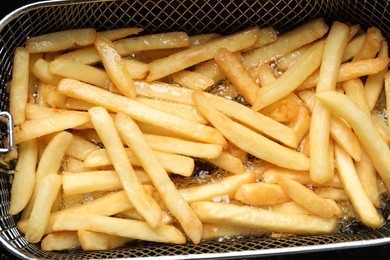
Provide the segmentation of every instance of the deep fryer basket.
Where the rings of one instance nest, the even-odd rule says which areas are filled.
[[[146,33],[151,33],[181,30],[194,34],[213,32],[228,34],[255,25],[263,27],[271,25],[280,32],[286,31],[317,17],[323,17],[330,23],[334,20],[360,24],[365,28],[372,26],[378,26],[389,42],[390,36],[390,2],[386,0],[369,1],[365,0],[325,0],[321,1],[259,0],[236,1],[232,0],[155,0],[111,1],[99,0],[101,1],[50,1],[38,2],[24,7],[13,12],[0,22],[0,111],[9,111],[9,99],[6,86],[11,77],[13,53],[15,47],[23,45],[27,37],[65,29],[91,27],[102,30],[131,26],[143,27]],[[387,222],[382,228],[375,230],[365,228],[357,224],[345,228],[345,232],[323,236],[300,236],[288,238],[253,237],[234,239],[226,241],[210,241],[195,245],[191,243],[184,245],[172,245],[138,242],[122,248],[106,251],[83,252],[78,250],[69,252],[44,252],[36,245],[28,243],[15,228],[16,217],[8,215],[10,196],[10,179],[7,167],[0,167],[0,242],[14,254],[21,258],[73,259],[129,258],[156,257],[167,259],[189,257],[194,258],[230,258],[280,254],[301,251],[316,251],[390,243],[390,220],[387,219],[390,213],[390,204],[384,207],[383,214]]]

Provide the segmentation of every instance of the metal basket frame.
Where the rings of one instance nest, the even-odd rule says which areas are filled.
[[[226,34],[234,32],[256,24],[263,27],[272,25],[276,30],[283,32],[320,16],[330,23],[334,20],[360,24],[364,27],[377,26],[390,41],[390,3],[386,0],[368,1],[328,0],[324,1],[254,0],[243,1],[227,0],[182,0],[160,0],[114,1],[103,0],[93,1],[61,1],[43,1],[27,5],[14,11],[0,21],[0,111],[9,111],[9,99],[6,86],[11,77],[13,53],[15,48],[22,45],[28,37],[45,33],[72,28],[93,27],[99,30],[118,28],[126,26],[138,26],[144,28],[146,33],[151,33],[182,30],[192,34],[215,32]],[[17,217],[8,215],[10,196],[10,176],[6,174],[9,169],[1,167],[0,172],[0,243],[18,257],[24,259],[59,259],[142,258],[152,257],[160,259],[180,259],[237,258],[329,250],[386,244],[390,243],[390,220],[382,228],[375,230],[365,228],[360,225],[351,227],[352,233],[346,232],[323,236],[299,236],[290,238],[250,237],[230,240],[226,243],[218,241],[210,241],[195,245],[191,243],[184,245],[173,245],[138,242],[128,246],[108,251],[83,252],[79,250],[68,252],[44,252],[36,245],[28,243],[15,227]],[[389,204],[382,210],[385,218],[390,214]]]

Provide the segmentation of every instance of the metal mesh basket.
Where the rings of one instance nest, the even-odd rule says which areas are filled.
[[[343,22],[358,23],[364,27],[377,26],[389,41],[390,37],[390,2],[386,0],[369,1],[355,0],[294,1],[288,0],[251,0],[245,1],[223,0],[150,0],[128,1],[102,1],[50,1],[36,3],[17,10],[0,22],[0,111],[8,111],[9,99],[5,84],[11,79],[13,52],[16,47],[22,45],[28,37],[45,33],[72,28],[93,27],[99,30],[103,30],[128,26],[136,26],[144,28],[146,33],[151,33],[181,30],[194,34],[213,32],[225,34],[234,32],[256,24],[260,26],[272,26],[281,33],[317,17],[324,17],[326,21],[339,20]],[[390,220],[382,228],[375,230],[364,228],[358,224],[350,226],[335,235],[285,238],[253,237],[231,239],[227,242],[211,241],[195,245],[191,243],[184,245],[171,245],[139,242],[109,251],[85,252],[80,251],[64,252],[44,252],[36,245],[28,243],[15,228],[16,218],[8,214],[10,195],[10,178],[6,173],[0,173],[0,240],[2,244],[20,258],[81,259],[156,257],[170,259],[174,256],[178,259],[187,257],[200,258],[229,258],[280,254],[301,251],[312,251],[390,243]],[[385,205],[383,212],[385,220],[390,213],[390,205]],[[1,167],[1,172],[7,172],[7,167]]]

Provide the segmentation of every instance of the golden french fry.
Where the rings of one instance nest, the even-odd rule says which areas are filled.
[[[333,172],[330,164],[331,160],[329,157],[329,138],[331,115],[330,109],[319,102],[315,102],[311,117],[310,132],[310,176],[315,182],[322,183],[326,182],[332,178]],[[336,21],[333,24],[325,41],[320,68],[318,83],[316,89],[316,93],[326,90],[335,90],[338,75],[342,57],[343,54],[350,36],[350,29],[348,25]]]
[[[321,62],[321,58],[324,44],[321,40],[321,42],[317,43],[306,53],[288,70],[280,77],[277,80],[266,86],[258,89],[255,101],[252,107],[253,110],[257,111],[288,95],[301,85],[302,82],[317,69]]]
[[[378,28],[374,27],[369,27],[366,31],[367,33],[362,47],[356,55],[354,56],[353,61],[361,60],[375,57],[379,50],[382,42],[384,38],[381,32]]]
[[[201,34],[193,35],[189,36],[190,44],[191,42],[190,47],[191,47],[203,44],[213,40],[221,37],[221,35],[216,33],[207,33],[205,34]]]
[[[30,53],[45,52],[53,52],[65,50],[81,46],[91,45],[95,39],[96,35],[95,29],[91,28],[86,28],[84,29],[75,29],[55,32],[28,38],[26,42],[26,47]]]
[[[199,111],[230,141],[238,147],[247,152],[257,157],[283,167],[299,170],[307,170],[309,167],[309,159],[302,154],[280,145],[240,124],[237,123],[228,118],[218,111],[201,91],[194,91],[193,95],[193,99]]]
[[[74,113],[61,113],[53,115],[49,117],[34,119],[26,121],[20,125],[20,129],[16,129],[15,134],[15,143],[17,144],[27,140],[43,136],[44,135],[76,127],[86,123],[90,121],[88,114],[82,113]]]
[[[30,140],[19,144],[18,151],[18,161],[15,170],[14,177],[12,182],[9,215],[15,215],[22,211],[27,204],[31,197],[34,189],[36,168],[38,157],[38,139],[32,139]]]
[[[240,174],[244,173],[244,166],[242,161],[238,158],[226,151],[222,151],[220,155],[216,158],[212,159],[205,159],[209,162],[230,173],[236,174]]]
[[[191,89],[199,89],[204,90],[211,86],[215,83],[212,79],[205,76],[200,73],[192,71],[187,70],[183,70],[172,74],[171,77],[174,82],[183,86],[184,87]]]
[[[344,63],[340,66],[339,74],[338,75],[337,82],[342,82],[348,80],[353,79],[364,76],[375,74],[381,71],[387,67],[390,59],[387,57],[377,57],[379,58],[367,59],[363,60]],[[304,81],[298,88],[298,90],[302,90],[316,86],[318,82],[318,69]]]
[[[126,58],[122,58],[122,60],[131,78],[135,80],[138,79],[138,80],[143,79],[146,77],[148,70],[148,65],[145,63],[138,61],[134,59]]]
[[[362,154],[360,161],[355,162],[355,164],[356,172],[362,185],[364,190],[366,193],[368,197],[376,208],[379,208],[380,204],[380,201],[377,180],[376,171],[370,159],[364,150],[363,149]]]
[[[146,35],[135,37],[130,37],[125,39],[121,39],[113,42],[115,48],[122,57],[126,56],[140,51],[162,49],[168,49],[184,47],[188,47],[190,43],[189,39],[187,34],[183,32],[169,32],[166,33]],[[87,64],[93,64],[99,62],[100,58],[98,53],[94,47],[87,47],[60,55],[58,58],[69,59],[82,63]],[[149,44],[145,44],[146,41]]]
[[[345,62],[352,59],[360,50],[364,43],[367,34],[368,33],[364,32],[355,37],[348,43],[344,53],[343,56],[342,61]]]
[[[120,55],[115,48],[112,42],[107,38],[103,36],[98,34],[94,43],[108,76],[119,90],[123,94],[128,97],[133,98],[136,96],[135,86]]]
[[[309,172],[307,171],[296,171],[288,169],[285,169],[277,167],[272,167],[266,170],[265,170],[263,174],[262,175],[262,179],[267,183],[277,183],[279,176],[284,176],[297,181],[304,185],[319,186],[328,186],[332,187],[341,188],[342,187],[340,181],[338,177],[338,175],[334,175],[332,179],[329,181],[323,184],[319,184],[314,182],[310,179]]]
[[[62,76],[56,75],[50,72],[49,66],[49,62],[41,58],[34,63],[32,70],[33,74],[40,80],[45,83],[57,86],[58,84],[63,78]]]
[[[130,117],[122,113],[118,113],[116,117],[115,123],[123,139],[140,161],[142,166],[149,176],[151,180],[170,212],[176,217],[186,233],[194,243],[199,243],[202,230],[202,224],[198,218],[183,198],[170,179],[167,173],[160,163],[138,127]]]
[[[175,154],[157,151],[154,151],[160,162],[166,171],[184,176],[189,176],[193,173],[194,167],[194,161],[192,158]],[[112,162],[109,158],[105,149],[101,149],[90,152],[84,162],[84,167],[100,167],[105,166],[112,165]],[[139,160],[129,148],[125,149],[128,158],[131,164],[135,166],[142,166]]]
[[[55,251],[66,250],[75,249],[80,247],[80,243],[79,241],[77,232],[71,231],[59,231],[61,232],[56,232],[49,234],[43,238],[41,242],[41,246],[42,250],[47,251]]]
[[[66,153],[74,158],[82,160],[85,160],[87,156],[91,151],[96,150],[99,148],[97,145],[77,135],[73,135],[73,139],[66,152]]]
[[[381,216],[379,214],[365,192],[363,187],[356,172],[356,170],[352,160],[350,156],[343,151],[340,147],[336,146],[335,151],[336,166],[344,189],[352,204],[363,224],[373,228],[378,228],[383,224]]]
[[[119,178],[116,172],[111,170],[103,170],[99,171],[79,172],[74,173],[72,172],[63,172],[63,191],[65,196],[76,194],[87,193],[97,191],[110,191],[119,190],[123,188]],[[135,172],[138,177],[145,176],[145,172],[141,170],[135,170]],[[144,177],[141,180],[142,183],[150,183],[150,179]]]
[[[26,230],[25,236],[26,240],[32,243],[36,243],[41,240],[45,232],[46,226],[48,225],[51,208],[55,200],[60,189],[62,180],[61,176],[56,173],[49,173],[41,179],[38,185],[36,196]]]
[[[111,83],[111,81],[106,72],[102,70],[92,66],[76,62],[71,60],[61,59],[55,59],[49,63],[49,69],[52,74],[58,75],[64,77],[76,79],[85,82],[101,87],[105,89],[108,89]]]
[[[368,105],[368,101],[367,100],[366,95],[362,81],[358,78],[354,79],[343,82],[343,88],[345,92],[346,95],[357,105],[364,111],[367,113],[370,113],[370,109]]]
[[[344,119],[345,119],[352,128],[357,136],[379,174],[388,188],[390,187],[390,166],[388,163],[388,158],[390,158],[390,149],[380,135],[369,115],[362,110],[352,101],[346,96],[340,93],[324,91],[315,95],[319,99],[335,113],[340,115]]]
[[[183,234],[175,227],[161,224],[154,228],[152,228],[144,221],[125,219],[89,214],[67,213],[57,218],[53,225],[53,229],[57,231],[64,230],[86,230],[124,237],[148,241],[160,242],[164,243],[183,244],[186,240]]]
[[[170,153],[179,154],[200,158],[212,159],[216,158],[220,156],[222,152],[222,146],[215,144],[210,144],[200,143],[188,141],[182,139],[163,136],[147,134],[145,134],[146,140],[153,150],[161,151]]]
[[[223,237],[247,236],[254,235],[259,235],[263,234],[263,231],[249,228],[228,225],[215,223],[216,224],[206,223],[203,225],[202,240],[210,240]]]
[[[384,77],[386,73],[388,70],[387,66],[386,68],[385,68],[381,71],[375,74],[371,75],[368,76],[365,82],[364,87],[365,92],[367,99],[368,105],[371,111],[373,110],[383,89],[384,81]],[[388,45],[386,41],[383,41],[377,57],[389,57]]]
[[[136,175],[127,156],[127,154],[111,117],[105,108],[101,107],[94,107],[89,110],[92,123],[94,126],[106,149],[108,157],[113,164],[124,189],[129,199],[135,207],[151,227],[156,227],[160,223],[161,217],[161,209],[155,201],[147,194],[140,181]]]
[[[111,93],[88,84],[70,79],[63,79],[57,88],[59,92],[70,96],[84,100],[97,105],[104,106],[108,109],[117,112],[122,112],[130,115],[136,120],[168,129],[183,136],[185,136],[191,139],[208,143],[215,143],[227,147],[226,141],[220,133],[214,128],[183,119],[179,117],[156,110],[133,100],[122,96]]]
[[[131,240],[131,239],[124,237],[114,235],[110,235],[103,233],[79,229],[76,234],[80,245],[83,250],[107,250],[111,249],[116,248],[125,244]]]
[[[270,211],[250,206],[242,206],[224,203],[204,202],[194,202],[191,206],[202,221],[209,223],[226,224],[236,226],[251,228],[268,232],[283,232],[295,234],[327,234],[332,233],[337,229],[338,221],[338,217],[324,218],[312,215],[292,214],[282,213]]]
[[[249,72],[245,69],[240,60],[231,52],[226,48],[223,47],[218,49],[215,53],[214,59],[215,61],[225,74],[232,84],[236,87],[237,91],[241,94],[248,103],[253,104],[256,97],[256,93],[259,88],[254,79],[250,76]]]
[[[255,181],[255,174],[251,172],[249,173],[245,173],[237,175],[230,176],[222,179],[213,183],[196,186],[180,189],[179,191],[181,195],[187,202],[200,201],[209,201],[218,196],[225,195],[230,195],[231,198],[237,190],[241,186]]]
[[[246,68],[252,68],[257,66],[279,55],[285,54],[299,48],[320,38],[329,30],[328,26],[322,18],[318,18],[299,27],[288,32],[286,32],[278,36],[277,40],[272,43],[261,48],[256,49],[244,55],[244,59],[243,63]]]
[[[253,27],[234,34],[219,38],[209,42],[174,54],[162,59],[156,60],[149,64],[149,68],[150,72],[147,78],[147,81],[151,81],[162,78],[173,73],[189,67],[196,64],[213,58],[217,49],[223,46],[233,52],[247,48],[253,45],[258,38],[259,31],[259,27]]]
[[[340,188],[328,187],[316,187],[314,190],[316,194],[324,198],[329,199],[336,201],[347,201],[349,200],[344,190]]]
[[[269,205],[273,205],[282,203],[290,201],[290,197],[286,194],[280,186],[276,184],[271,184],[259,182],[257,183],[250,183],[241,185],[237,190],[235,194],[235,199],[241,202],[246,204],[258,206]]]
[[[41,82],[38,87],[38,93],[42,101],[46,102],[50,107],[55,108],[59,108],[64,107],[68,99],[69,98],[65,95],[61,94],[56,90],[56,86],[47,83]],[[26,115],[27,119],[32,119],[32,117],[27,117],[28,115],[28,106],[33,106],[41,108],[44,108],[41,105],[27,104],[26,111]],[[30,113],[30,115],[38,116],[34,113]]]
[[[183,104],[184,103],[179,103],[163,100],[151,98],[141,97],[136,97],[136,101],[140,103],[144,104],[148,106],[168,113],[176,115],[189,120],[203,124],[207,124],[208,123],[206,119],[197,110],[193,105]]]
[[[324,218],[329,218],[337,214],[336,208],[330,203],[321,197],[316,194],[311,190],[305,186],[298,182],[292,179],[283,176],[279,176],[277,181],[283,190],[291,199],[299,205],[303,207],[317,215]]]
[[[17,47],[15,51],[13,63],[12,76],[11,86],[9,95],[10,101],[10,112],[13,117],[13,121],[16,126],[22,123],[26,120],[25,115],[25,109],[27,102],[28,97],[29,75],[29,59],[30,55],[27,49],[22,47]]]

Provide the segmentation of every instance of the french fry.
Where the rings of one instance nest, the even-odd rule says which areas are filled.
[[[190,43],[190,47],[191,47],[203,44],[213,40],[221,37],[221,35],[216,33],[208,33],[204,34],[200,34],[194,35],[189,36]]]
[[[383,37],[381,32],[378,28],[374,27],[370,27],[367,29],[367,33],[362,47],[356,55],[354,56],[353,61],[356,61],[375,57],[379,50],[382,42],[384,38]]]
[[[215,144],[210,144],[200,143],[188,141],[182,139],[162,136],[146,134],[145,135],[146,140],[153,150],[161,151],[171,153],[180,154],[193,157],[211,159],[216,158],[220,156],[222,152],[222,146]]]
[[[339,173],[342,184],[346,193],[353,205],[357,213],[363,224],[373,228],[378,228],[383,224],[381,216],[379,214],[365,192],[359,179],[354,165],[351,157],[347,154],[340,148],[336,145],[335,150],[336,167]]]
[[[52,85],[57,86],[58,84],[63,78],[62,76],[56,75],[50,72],[49,66],[49,62],[41,58],[34,63],[32,70],[33,74],[40,80],[45,83],[51,84]]]
[[[215,83],[214,80],[211,79],[197,72],[187,70],[183,70],[172,74],[171,77],[174,82],[179,84],[183,86],[184,87],[191,89],[197,89],[204,90],[211,86]]]
[[[355,163],[356,172],[362,185],[364,190],[366,193],[368,197],[376,208],[379,208],[380,204],[380,201],[377,180],[376,171],[370,159],[364,150],[363,150],[361,158],[361,160],[356,162]]]
[[[276,184],[271,184],[259,182],[255,183],[242,184],[237,190],[234,197],[237,200],[243,203],[256,206],[273,205],[278,204],[290,201],[290,197],[286,194],[280,186]]]
[[[244,61],[243,63],[246,68],[252,68],[257,66],[279,55],[285,54],[299,48],[320,38],[329,30],[328,26],[321,17],[305,24],[293,30],[284,33],[278,36],[277,40],[272,43],[261,48],[256,49],[244,56]]]
[[[59,231],[61,232],[57,232],[49,234],[43,238],[41,242],[41,246],[42,250],[47,251],[55,251],[68,250],[75,249],[80,247],[80,243],[78,237],[77,232],[71,231]]]
[[[344,53],[343,56],[342,61],[345,62],[352,59],[360,50],[364,43],[367,33],[364,32],[355,37],[348,43]]]
[[[316,44],[295,63],[290,69],[285,72],[282,76],[272,83],[264,87],[258,89],[255,101],[252,107],[253,110],[257,111],[288,95],[303,83],[307,77],[317,69],[320,64],[324,43],[320,42]]]
[[[115,85],[120,91],[121,93],[130,98],[135,98],[136,94],[135,86],[120,55],[115,48],[112,42],[107,38],[103,36],[98,34],[94,43],[108,76]]]
[[[91,151],[99,149],[97,145],[77,135],[73,135],[73,139],[66,152],[66,153],[74,158],[82,160],[85,160],[87,156]]]
[[[62,94],[58,93],[57,89],[56,91],[56,86],[46,83],[41,82],[38,87],[38,93],[42,101],[43,101],[53,108],[57,108],[64,107],[68,99],[68,97]],[[30,106],[34,106],[33,104],[27,104],[30,108],[26,107],[26,116],[28,111],[27,110],[32,108]],[[40,105],[35,105],[36,107],[38,107],[42,108],[44,106]],[[29,115],[33,115],[36,113],[34,112]],[[27,118],[32,120],[32,117]]]
[[[38,139],[33,139],[28,141],[21,143],[18,148],[18,161],[16,166],[13,180],[11,189],[11,193],[9,213],[11,215],[15,215],[22,211],[28,203],[32,195],[34,189],[35,181],[35,176],[36,168],[38,157]]]
[[[156,110],[125,97],[111,93],[88,84],[70,79],[63,79],[57,88],[59,92],[73,97],[81,99],[94,104],[104,106],[108,109],[117,112],[123,112],[133,117],[135,120],[158,126],[172,131],[193,140],[209,143],[215,143],[227,147],[226,141],[220,133],[214,128],[183,119],[179,117]]]
[[[223,195],[228,195],[231,197],[233,197],[237,189],[241,186],[255,181],[255,174],[251,172],[249,173],[244,173],[239,175],[235,175],[227,177],[213,183],[196,186],[180,189],[179,191],[181,195],[186,201],[190,203],[194,201],[209,201],[215,197]]]
[[[195,202],[190,204],[202,221],[209,223],[226,224],[236,226],[251,228],[267,232],[283,232],[295,234],[319,234],[327,234],[332,233],[337,229],[338,217],[324,218],[312,215],[290,214],[274,212],[249,206],[241,206],[223,203],[205,202]]]
[[[244,173],[244,166],[241,160],[228,152],[224,151],[222,151],[220,155],[216,158],[212,159],[205,159],[209,162],[227,171],[228,172],[235,174],[240,174]]]
[[[206,119],[199,112],[195,107],[191,105],[162,100],[152,98],[140,97],[136,97],[136,101],[138,102],[159,110],[172,114],[176,115],[189,120],[203,124],[207,124],[208,123]]]
[[[259,31],[259,38],[256,42],[252,47],[253,48],[260,48],[269,44],[277,40],[278,36],[278,34],[275,29],[271,26],[267,26],[269,27],[260,28]]]
[[[323,183],[331,179],[333,174],[330,163],[331,159],[329,157],[329,138],[331,115],[330,109],[319,102],[315,102],[311,117],[310,130],[310,177],[316,182]],[[316,89],[316,93],[326,90],[335,90],[339,70],[342,56],[345,50],[350,34],[350,29],[348,25],[335,21],[333,24],[325,41],[320,68],[318,83]]]
[[[86,230],[134,239],[141,240],[159,242],[164,243],[183,244],[186,240],[182,233],[175,227],[167,225],[160,225],[152,229],[146,222],[134,220],[102,216],[91,214],[85,214],[69,213],[58,217],[53,225],[53,229],[57,231],[64,230]]]
[[[269,206],[263,206],[262,208],[270,210],[274,212],[278,212],[288,214],[296,214],[309,215],[313,215],[313,213],[303,207],[299,205],[293,201],[290,201],[286,202]]]
[[[55,32],[28,38],[26,42],[26,48],[30,53],[34,53],[53,52],[65,50],[81,46],[91,45],[95,39],[96,35],[95,29],[91,28],[86,28],[84,29],[75,29]]]
[[[364,76],[375,74],[381,71],[386,68],[388,64],[390,59],[387,57],[378,57],[380,58],[367,59],[358,61],[354,61],[343,63],[340,67],[339,73],[338,75],[337,82],[342,82],[348,80],[353,79]],[[316,71],[305,80],[298,88],[298,90],[302,90],[314,87],[318,82],[318,71]]]
[[[336,208],[330,203],[321,197],[316,194],[311,190],[305,186],[300,183],[296,181],[283,176],[279,176],[277,181],[280,186],[285,193],[295,202],[299,205],[303,207],[317,215],[324,218],[329,218],[337,214]]]
[[[10,101],[10,112],[13,117],[13,121],[16,126],[22,123],[26,120],[25,115],[25,109],[27,102],[28,98],[29,68],[29,59],[30,55],[27,49],[22,47],[17,47],[15,51],[13,63],[12,76],[11,86],[9,95]]]
[[[307,157],[302,154],[280,145],[251,130],[248,128],[231,120],[218,111],[201,91],[194,91],[193,98],[197,108],[226,138],[238,147],[247,152],[257,157],[283,167],[299,170],[307,170],[309,166],[309,161]]]
[[[46,226],[48,225],[51,208],[57,196],[60,189],[62,180],[61,176],[56,173],[49,173],[43,177],[37,185],[38,185],[36,196],[26,230],[25,236],[26,240],[32,243],[36,243],[41,240],[45,232]]]
[[[64,113],[58,113],[60,114],[53,115],[49,117],[34,119],[26,121],[20,125],[20,129],[15,129],[15,143],[17,144],[27,140],[30,140],[48,134],[76,127],[86,123],[90,121],[88,114]]]
[[[226,79],[226,76],[217,64],[216,64],[214,59],[213,59],[201,63],[197,65],[195,69],[193,70],[194,72],[202,74],[204,76],[213,80],[216,82]]]
[[[55,59],[49,63],[49,69],[52,74],[58,75],[63,77],[76,79],[85,82],[101,87],[101,88],[108,89],[111,83],[111,81],[106,72],[102,70],[92,66],[65,59]]]
[[[140,51],[162,49],[168,49],[184,47],[188,47],[190,43],[189,39],[187,34],[183,32],[169,32],[166,33],[146,35],[135,37],[131,37],[123,39],[118,40],[113,42],[115,48],[122,57],[126,56]],[[98,53],[94,47],[88,47],[76,50],[57,56],[57,58],[70,59],[81,63],[88,64],[93,64],[99,62],[100,60]],[[146,41],[149,44],[145,44]]]
[[[206,223],[203,225],[202,240],[210,240],[223,237],[247,236],[254,235],[261,235],[265,232],[259,230],[242,227],[215,223],[216,224]]]
[[[148,70],[148,65],[145,63],[138,61],[134,59],[126,58],[122,58],[122,60],[129,74],[132,79],[137,80],[143,79],[146,77]]]
[[[253,45],[258,38],[259,30],[257,26],[231,35],[219,38],[204,44],[185,50],[164,58],[154,61],[148,65],[150,72],[147,78],[147,81],[151,81],[162,78],[173,73],[189,67],[196,64],[214,58],[216,50],[223,46],[233,52],[247,48]]]
[[[383,70],[375,74],[368,76],[365,82],[364,87],[365,92],[368,104],[371,112],[374,108],[383,89],[384,81],[384,76],[388,70],[388,68],[384,68]],[[383,41],[377,57],[389,57],[388,45],[386,41]]]
[[[342,187],[339,179],[337,175],[334,175],[332,179],[329,181],[323,184],[319,184],[312,181],[309,175],[309,171],[296,171],[288,169],[285,169],[277,167],[272,167],[266,170],[265,170],[263,174],[262,175],[262,179],[267,183],[273,183],[273,184],[277,183],[277,178],[278,180],[279,176],[284,176],[297,181],[304,185],[319,186],[328,186],[337,188],[341,188]]]
[[[364,88],[364,86],[361,80],[357,78],[358,79],[354,79],[343,82],[343,88],[345,92],[346,95],[357,105],[364,111],[367,113],[370,113],[370,110],[366,96]]]
[[[201,235],[202,225],[198,218],[189,206],[185,201],[168,176],[167,173],[155,156],[152,149],[151,149],[139,128],[130,117],[122,113],[118,113],[116,117],[115,123],[122,137],[126,143],[132,150],[141,163],[145,171],[146,171],[155,187],[158,191],[162,199],[169,210],[177,219],[191,240],[195,243],[199,243]]]
[[[127,243],[127,242],[131,241],[131,239],[124,237],[112,235],[110,235],[103,233],[95,232],[87,230],[83,230],[81,229],[76,232],[81,248],[84,250],[107,250],[119,247]]]
[[[215,61],[235,87],[248,103],[253,104],[256,97],[256,93],[259,88],[254,79],[250,76],[249,72],[245,69],[239,59],[237,59],[235,55],[226,48],[222,47],[217,50],[214,57]]]
[[[316,194],[324,198],[329,199],[336,201],[347,201],[349,200],[344,190],[340,188],[328,187],[316,187],[314,190]]]
[[[97,191],[111,191],[120,190],[123,188],[119,178],[118,177],[116,172],[111,170],[103,170],[99,171],[79,172],[74,173],[72,172],[63,172],[63,188],[64,196],[86,193]],[[143,184],[150,183],[150,179],[146,177],[145,172],[141,170],[135,170],[136,175],[138,176]]]
[[[155,201],[147,194],[140,181],[136,175],[132,167],[114,124],[113,120],[104,107],[94,107],[89,110],[90,117],[93,124],[106,149],[108,157],[113,164],[118,176],[129,199],[135,207],[151,227],[157,227],[161,219],[161,209]]]
[[[154,151],[160,162],[166,171],[177,174],[189,177],[193,173],[194,167],[194,161],[192,158],[175,154],[167,153],[166,152]],[[112,162],[109,158],[105,149],[100,149],[89,153],[87,157],[84,161],[84,167],[100,167],[105,166],[112,165]],[[138,166],[142,166],[139,160],[129,148],[126,148],[125,151],[127,156],[130,161],[131,165]]]
[[[376,169],[387,187],[390,188],[390,166],[387,161],[390,155],[390,151],[387,145],[381,137],[375,126],[371,120],[369,115],[362,110],[352,101],[346,96],[340,93],[324,91],[324,92],[316,94],[317,99],[318,98],[334,112],[338,114],[347,121],[354,131],[371,160]]]

